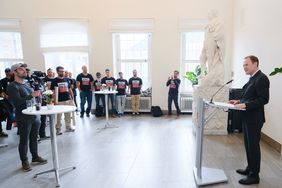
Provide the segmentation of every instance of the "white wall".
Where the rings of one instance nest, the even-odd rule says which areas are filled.
[[[242,68],[243,59],[246,55],[253,54],[258,56],[260,60],[260,67],[263,72],[268,75],[272,71],[274,67],[281,67],[282,65],[281,47],[282,41],[282,23],[280,19],[282,15],[281,9],[282,5],[282,1],[274,0],[263,1],[247,0],[235,0],[234,23],[234,52],[233,56],[234,66],[234,76],[235,80],[234,85],[236,87],[242,87],[248,79]],[[282,111],[282,98],[281,96],[282,90],[281,86],[282,76],[281,74],[273,77],[269,77],[270,81],[270,100],[268,105],[266,105],[266,123],[263,129],[264,133],[280,143],[282,143],[282,125],[280,116]]]
[[[92,39],[91,43],[90,70],[91,73],[102,71],[107,67],[112,68],[113,64],[112,57],[112,43],[111,34],[109,31],[109,23],[112,18],[154,18],[155,22],[155,29],[152,40],[152,71],[153,105],[160,105],[162,109],[167,109],[167,89],[165,85],[167,77],[174,70],[180,68],[180,35],[178,27],[179,18],[185,18],[206,19],[209,11],[214,8],[219,10],[219,14],[224,20],[229,30],[227,37],[227,41],[231,41],[232,12],[233,8],[232,0],[177,0],[173,1],[163,0],[59,0],[50,0],[46,1],[40,0],[10,0],[8,1],[0,0],[0,18],[20,18],[22,22],[22,32],[24,56],[25,62],[35,68],[44,69],[44,60],[39,48],[38,18],[88,18],[90,22],[90,31]],[[226,61],[231,63],[230,50],[230,43],[227,47]]]

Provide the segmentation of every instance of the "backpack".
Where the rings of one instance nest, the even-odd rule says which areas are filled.
[[[159,117],[163,115],[163,113],[160,107],[161,106],[152,106],[151,109],[151,113],[153,117]]]
[[[96,109],[95,114],[96,117],[100,117],[104,115],[104,110],[103,106],[98,105]]]

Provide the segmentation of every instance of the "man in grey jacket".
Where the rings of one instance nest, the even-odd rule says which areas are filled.
[[[19,147],[18,146],[20,158],[22,162],[22,169],[25,171],[30,171],[31,169],[28,159],[27,155],[28,145],[28,141],[29,143],[30,151],[32,155],[32,163],[37,164],[46,164],[47,160],[42,158],[38,154],[38,147],[37,138],[40,125],[40,117],[33,115],[26,115],[22,113],[22,109],[26,109],[26,101],[31,100],[35,97],[40,96],[40,91],[33,91],[32,88],[25,84],[24,80],[27,75],[26,69],[27,65],[25,64],[19,63],[15,64],[11,67],[11,71],[14,72],[14,76],[15,80],[8,85],[7,91],[9,98],[14,105],[16,110],[16,120],[19,131],[20,136]]]

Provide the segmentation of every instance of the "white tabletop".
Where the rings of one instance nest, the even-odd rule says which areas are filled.
[[[102,90],[104,91],[101,90],[99,91],[95,91],[92,93],[99,94],[105,94],[103,95],[108,94],[114,94],[119,93],[115,90],[110,91],[108,90]]]
[[[206,103],[211,106],[216,107],[227,109],[239,110],[243,110],[243,111],[246,109],[240,109],[235,107],[235,105],[229,103],[219,102],[215,102],[211,103],[207,102]]]
[[[71,112],[76,110],[76,107],[75,106],[65,105],[54,105],[52,109],[47,109],[47,106],[41,106],[41,109],[38,111],[35,110],[35,109],[32,111],[31,112],[26,109],[25,108],[22,112],[23,114],[32,115],[49,115],[62,113]]]

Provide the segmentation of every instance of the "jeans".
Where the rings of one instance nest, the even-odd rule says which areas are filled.
[[[100,102],[101,100],[104,105],[103,101],[106,99],[104,99],[104,95],[102,94],[95,94],[96,108],[97,110],[97,108],[100,104]]]
[[[171,110],[172,102],[173,100],[178,114],[180,113],[180,109],[178,103],[178,95],[170,95],[169,93],[168,100],[168,113],[171,114]]]
[[[17,120],[17,125],[19,129],[20,139],[19,144],[19,148],[18,146],[20,158],[22,162],[28,160],[27,154],[28,148],[28,141],[29,143],[29,148],[32,155],[32,158],[37,158],[38,156],[38,146],[37,139],[40,123],[39,116],[28,116],[30,117],[23,115],[25,116],[19,117],[17,117],[16,122]]]
[[[80,111],[81,115],[83,115],[85,111],[84,106],[86,102],[87,99],[87,105],[86,114],[89,114],[91,109],[92,99],[92,92],[90,91],[81,91],[80,94],[81,104],[80,102],[81,112]]]
[[[41,124],[39,130],[39,134],[40,138],[45,137],[46,137],[46,131],[45,133],[46,123],[46,115],[41,115],[40,120],[41,120]]]
[[[117,104],[117,110],[118,114],[123,114],[124,112],[125,105],[126,95],[118,95],[116,96]]]
[[[115,102],[115,95],[113,94],[108,94],[108,101],[111,100],[112,108],[112,114],[115,114],[116,113],[115,104],[116,100]],[[105,98],[106,97],[102,98],[103,105],[106,110],[105,105]]]

